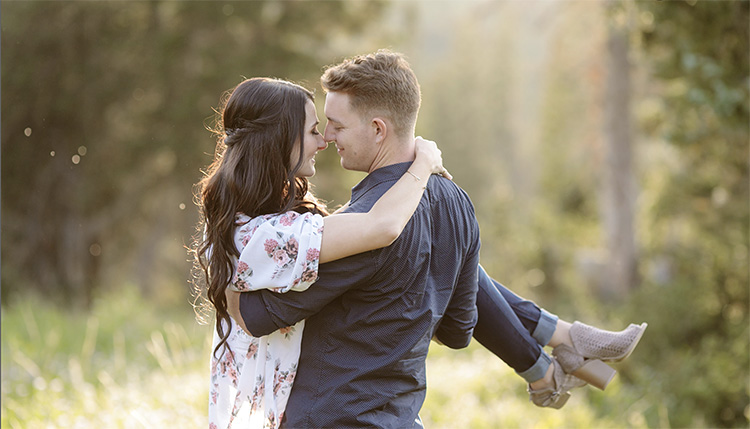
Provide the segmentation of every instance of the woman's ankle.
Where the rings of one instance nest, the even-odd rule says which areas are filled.
[[[551,347],[555,347],[561,344],[566,344],[573,347],[571,336],[570,338],[570,329],[572,324],[561,319],[558,319],[555,329],[551,338],[547,345]]]
[[[547,370],[546,374],[540,379],[529,383],[529,386],[534,390],[540,390],[545,389],[550,387],[554,387],[554,382],[553,378],[554,372],[554,365],[550,365]]]

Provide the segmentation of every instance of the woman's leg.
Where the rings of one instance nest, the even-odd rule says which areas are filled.
[[[619,361],[630,355],[646,329],[647,324],[631,325],[623,331],[615,332],[606,331],[578,322],[571,324],[540,308],[534,303],[518,296],[490,277],[480,265],[479,274],[479,291],[477,298],[479,317],[474,336],[482,344],[512,367],[531,384],[531,391],[550,384],[554,373],[549,363],[550,358],[541,348],[546,345],[553,347],[555,357],[554,366],[561,365],[565,373],[576,375],[603,390],[616,372],[600,361]],[[529,341],[529,335],[537,344],[537,352]],[[538,356],[534,362],[530,356]]]
[[[566,373],[575,375],[603,390],[615,375],[615,371],[602,362],[619,361],[628,356],[634,349],[643,334],[647,324],[636,325],[632,324],[624,330],[619,332],[606,331],[577,322],[571,324],[540,308],[534,303],[518,296],[493,279],[489,280],[508,303],[519,319],[541,346],[547,345],[554,348],[553,354]],[[531,383],[532,389],[537,385]]]
[[[479,270],[479,289],[477,297],[478,321],[473,335],[483,346],[499,357],[515,370],[518,374],[530,383],[542,379],[548,372],[551,362],[550,356],[546,354],[540,344],[546,344],[552,336],[557,318],[544,312],[531,302],[523,300],[489,277],[480,265]],[[506,294],[511,300],[506,299]]]
[[[572,345],[572,341],[570,335],[571,323],[565,321],[560,318],[557,323],[553,333],[549,340],[546,344],[554,348],[562,344]]]
[[[587,327],[584,333],[581,322],[571,323],[563,320],[545,310],[538,307],[534,302],[523,299],[492,278],[490,280],[513,310],[534,339],[541,345],[555,348],[561,345],[575,347],[573,336],[596,336],[599,341],[604,341],[607,347],[616,349],[612,353],[620,355],[624,353],[618,350],[625,348],[631,350],[637,342],[636,336],[642,335],[645,325],[638,326],[634,325],[621,332],[604,331],[593,327]],[[600,358],[607,360],[607,356],[599,356],[592,351],[595,355],[589,357]],[[590,342],[590,338],[583,339]]]
[[[543,346],[548,345],[553,346],[558,345],[557,341],[565,335],[567,335],[567,330],[564,330],[565,325],[570,326],[570,324],[561,320],[555,315],[541,308],[533,302],[520,297],[495,280],[489,277],[480,265],[480,276],[487,276],[493,287],[497,290],[512,309],[516,316],[539,345]]]
[[[532,302],[520,298],[490,278],[480,265],[478,280],[479,288],[477,297],[478,321],[474,331],[474,336],[480,343],[507,363],[523,378],[529,383],[530,400],[537,406],[559,408],[565,404],[570,395],[567,391],[586,384],[577,378],[565,374],[560,364],[543,351],[543,345],[550,341],[557,325],[557,317],[542,310]]]

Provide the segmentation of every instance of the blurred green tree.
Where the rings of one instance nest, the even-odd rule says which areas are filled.
[[[643,226],[646,258],[651,264],[650,284],[640,292],[634,313],[651,315],[651,328],[642,351],[653,368],[660,367],[662,401],[669,407],[669,424],[676,427],[703,425],[711,427],[747,427],[750,414],[748,386],[750,323],[748,319],[749,290],[748,259],[750,215],[748,163],[750,159],[748,143],[750,56],[750,3],[745,1],[689,2],[636,2],[640,40],[652,81],[641,107],[640,123],[644,133],[654,141],[666,141],[669,146],[663,161],[651,165],[662,170],[649,172],[649,185],[656,188],[647,224]],[[643,379],[653,379],[654,375],[644,370]]]
[[[382,2],[295,2],[273,1],[233,2],[2,2],[2,290],[6,300],[20,289],[31,289],[72,302],[88,304],[100,283],[137,282],[145,292],[162,286],[160,278],[185,279],[188,266],[180,238],[189,235],[196,220],[191,188],[213,156],[212,139],[203,127],[213,125],[212,106],[218,106],[220,92],[235,85],[245,76],[276,76],[297,81],[315,89],[322,65],[334,61],[348,41],[366,32],[385,8]]]
[[[598,267],[580,273],[574,262],[581,251],[601,246],[600,221],[597,204],[597,181],[601,168],[601,95],[604,86],[602,57],[606,30],[602,5],[573,2],[545,2],[530,4],[508,2],[475,2],[466,7],[467,13],[450,17],[456,28],[451,40],[434,53],[433,66],[420,64],[427,71],[419,73],[425,95],[417,132],[435,138],[439,143],[456,182],[468,192],[475,204],[482,231],[482,262],[488,271],[520,294],[537,299],[563,312],[578,302],[576,294],[588,294],[586,280],[599,287]]]

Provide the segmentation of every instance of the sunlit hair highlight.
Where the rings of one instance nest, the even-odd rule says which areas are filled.
[[[252,78],[244,81],[222,97],[222,105],[217,111],[217,124],[214,130],[218,138],[214,160],[207,170],[203,179],[197,184],[195,198],[201,214],[193,250],[195,271],[194,276],[198,316],[206,315],[206,306],[211,305],[216,313],[216,329],[221,339],[214,352],[226,343],[230,331],[224,331],[223,320],[230,327],[225,292],[234,275],[234,259],[240,255],[234,241],[236,214],[242,213],[252,217],[291,211],[327,214],[325,207],[310,193],[307,179],[295,176],[302,164],[306,103],[313,100],[313,94],[303,87],[286,81],[266,78]],[[293,165],[290,159],[295,145],[299,148],[299,157]]]
[[[386,50],[380,50],[374,53],[353,57],[328,68],[321,77],[321,85],[326,92],[341,92],[349,95],[351,106],[359,114],[367,117],[384,116],[394,125],[396,136],[405,137],[414,129],[421,101],[420,89],[416,76],[403,55]]]

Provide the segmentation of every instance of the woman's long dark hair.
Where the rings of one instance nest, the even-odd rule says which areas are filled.
[[[218,112],[219,117],[216,131],[219,137],[214,160],[197,186],[196,201],[201,215],[193,251],[195,265],[203,281],[196,282],[197,299],[204,297],[211,303],[216,313],[216,329],[221,339],[214,353],[226,342],[230,332],[225,332],[223,322],[230,326],[225,291],[234,274],[234,258],[240,255],[234,243],[235,217],[240,212],[252,217],[289,211],[327,213],[325,209],[308,190],[308,179],[295,177],[303,161],[303,149],[306,103],[314,99],[312,93],[303,87],[286,81],[266,78],[252,78],[242,82],[231,91]],[[299,147],[299,157],[293,167],[290,160],[294,144]]]

